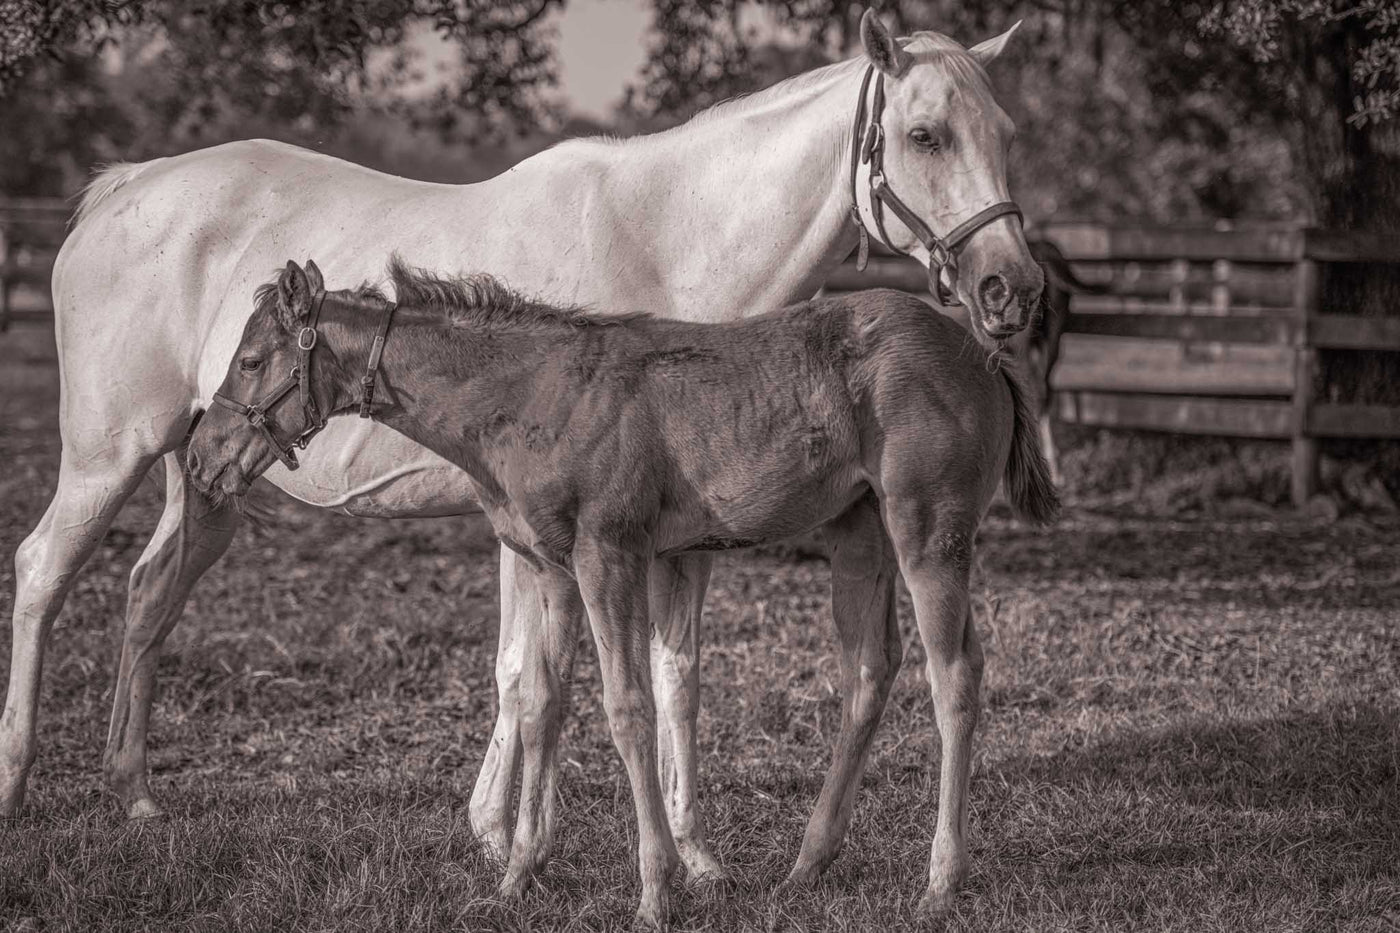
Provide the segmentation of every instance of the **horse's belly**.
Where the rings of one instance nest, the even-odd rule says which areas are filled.
[[[658,553],[671,554],[689,551],[714,551],[749,547],[777,540],[812,529],[841,514],[865,492],[867,482],[853,466],[813,475],[792,471],[784,475],[760,474],[744,489],[729,487],[723,495],[706,497],[696,508],[681,510],[663,517],[658,537]]]
[[[293,497],[316,506],[334,508],[354,516],[398,518],[455,515],[481,511],[469,478],[465,471],[385,427],[356,419],[334,418],[302,456],[302,468],[293,472],[276,463],[264,477]]]

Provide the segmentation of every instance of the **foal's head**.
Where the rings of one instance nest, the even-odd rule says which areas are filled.
[[[861,39],[867,57],[876,69],[871,84],[883,78],[884,108],[879,118],[883,138],[882,171],[889,189],[935,234],[945,237],[987,207],[1010,200],[1006,172],[1015,126],[995,99],[985,67],[1000,54],[1016,28],[967,50],[941,33],[922,32],[904,40],[893,37],[872,10],[867,12],[861,22]],[[956,253],[956,272],[939,277],[936,261],[929,271],[934,296],[955,297],[969,308],[975,329],[989,337],[1004,338],[1025,328],[1038,304],[1044,274],[1029,252],[1018,216],[1004,213],[975,230]],[[886,206],[881,218],[889,244],[930,266],[931,252],[914,231]],[[863,163],[857,181],[864,194],[871,167]]]
[[[324,306],[350,300],[345,293],[326,293],[321,273],[312,261],[304,269],[290,261],[275,282],[257,288],[255,307],[212,406],[200,420],[187,449],[187,470],[196,487],[220,497],[245,493],[250,483],[280,459],[290,470],[298,467],[293,447],[302,446],[325,425],[326,418],[354,402],[348,387],[352,380],[333,350],[320,340],[316,325]]]

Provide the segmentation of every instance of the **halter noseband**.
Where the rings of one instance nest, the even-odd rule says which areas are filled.
[[[954,290],[957,279],[957,254],[976,232],[1000,217],[1013,214],[1024,223],[1022,212],[1014,201],[1000,201],[982,210],[960,224],[944,237],[938,237],[890,188],[882,171],[885,136],[881,122],[885,100],[883,71],[876,80],[873,103],[870,108],[870,121],[866,124],[867,94],[875,66],[870,64],[864,74],[854,120],[851,163],[852,215],[860,236],[857,269],[863,271],[869,259],[868,222],[873,221],[876,235],[891,251],[909,255],[891,243],[885,231],[882,208],[887,206],[925,247],[930,257],[928,268],[931,292],[942,305],[961,305]],[[859,170],[866,163],[870,165],[865,202],[862,204]]]
[[[293,448],[306,449],[310,439],[326,427],[327,417],[322,416],[311,392],[310,373],[311,355],[318,342],[317,325],[326,294],[325,288],[321,287],[314,298],[307,322],[298,334],[297,343],[299,359],[286,378],[276,386],[259,402],[249,405],[215,392],[213,398],[215,402],[245,417],[249,424],[261,431],[277,458],[289,470],[294,471],[300,467]],[[284,445],[279,443],[268,424],[268,417],[272,408],[293,389],[299,387],[306,428]],[[386,336],[398,305],[390,303],[381,319],[370,353],[365,375],[361,381],[361,398],[359,404],[359,418],[370,418],[378,369]]]

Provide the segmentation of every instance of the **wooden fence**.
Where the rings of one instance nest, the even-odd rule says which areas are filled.
[[[1400,319],[1321,312],[1317,270],[1320,263],[1400,262],[1400,237],[1284,228],[1226,231],[1214,229],[1123,227],[1082,224],[1050,224],[1032,233],[1057,245],[1083,280],[1105,287],[1105,294],[1075,296],[1053,381],[1056,415],[1065,422],[1094,426],[1290,440],[1293,448],[1293,499],[1301,505],[1314,490],[1320,438],[1400,438],[1400,407],[1332,403],[1313,398],[1313,369],[1319,349],[1400,350]],[[0,201],[0,330],[12,320],[50,316],[49,278],[70,210],[63,201],[35,199]],[[876,255],[863,275],[849,262],[831,275],[826,287],[834,292],[885,285],[926,294],[926,273],[908,260]]]

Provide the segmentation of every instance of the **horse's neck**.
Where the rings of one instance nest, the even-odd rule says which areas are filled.
[[[856,231],[850,221],[849,164],[852,114],[856,105],[860,71],[849,62],[797,80],[787,92],[730,105],[673,130],[616,146],[615,163],[606,175],[607,195],[630,242],[644,241],[673,313],[691,319],[719,320],[758,313],[809,297],[855,245]]]
[[[489,478],[478,474],[479,433],[512,407],[509,385],[538,372],[538,361],[572,337],[567,326],[545,335],[524,330],[449,323],[440,312],[400,308],[388,334],[381,357],[374,418],[470,472],[479,481]],[[357,403],[363,360],[368,359],[375,325],[362,317],[343,320],[334,335],[336,354],[344,362],[346,384],[338,387],[338,407],[342,412]]]

